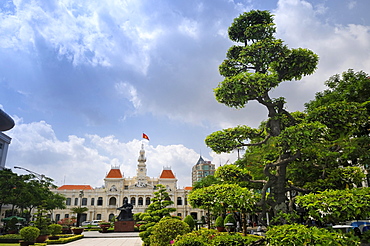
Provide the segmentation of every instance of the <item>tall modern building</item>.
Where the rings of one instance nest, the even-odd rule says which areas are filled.
[[[201,155],[198,161],[192,168],[192,186],[196,182],[209,175],[214,175],[215,169],[215,164],[212,164],[211,161],[205,161]]]

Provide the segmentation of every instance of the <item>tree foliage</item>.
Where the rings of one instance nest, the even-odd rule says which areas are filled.
[[[296,199],[298,205],[308,210],[308,215],[312,218],[325,224],[331,223],[336,224],[346,221],[367,218],[370,216],[370,188],[353,188],[355,189],[337,190],[327,190],[316,193],[312,193],[302,196],[298,196]]]
[[[12,204],[12,215],[14,215],[16,209],[19,209],[21,213],[26,210],[30,211],[34,208],[42,206],[45,210],[51,211],[57,208],[65,209],[65,197],[59,194],[52,193],[49,188],[56,188],[52,179],[46,177],[42,180],[39,180],[34,174],[22,175],[18,175],[14,173],[9,169],[0,170],[0,207],[5,204]]]
[[[167,207],[174,203],[170,198],[169,194],[164,186],[160,184],[155,186],[158,191],[154,192],[154,196],[151,200],[151,204],[148,207],[145,212],[139,215],[140,220],[144,221],[147,223],[140,226],[140,231],[139,235],[143,241],[143,245],[150,245],[150,237],[152,234],[153,228],[162,218],[170,216],[170,213],[176,211],[176,208]]]

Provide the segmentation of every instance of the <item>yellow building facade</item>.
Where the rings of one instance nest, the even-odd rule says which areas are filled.
[[[52,191],[66,196],[66,209],[57,209],[53,211],[52,218],[57,221],[66,218],[77,217],[70,210],[74,207],[81,206],[89,209],[81,218],[81,222],[86,221],[99,220],[108,221],[118,216],[119,212],[117,208],[122,206],[125,200],[133,205],[133,213],[144,212],[150,203],[156,189],[156,185],[161,184],[166,187],[171,199],[175,203],[170,206],[177,209],[172,215],[184,217],[190,214],[197,220],[206,215],[204,211],[199,209],[193,208],[187,203],[187,195],[192,187],[186,187],[183,189],[177,189],[177,180],[170,167],[164,167],[159,177],[152,178],[147,176],[146,160],[144,147],[142,147],[139,153],[136,176],[127,179],[123,176],[119,167],[112,167],[104,179],[104,186],[100,188],[94,188],[89,185],[64,185]]]

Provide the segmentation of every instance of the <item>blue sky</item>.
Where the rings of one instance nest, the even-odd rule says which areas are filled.
[[[0,107],[16,120],[15,128],[6,132],[12,139],[8,155],[7,167],[20,166],[46,175],[54,179],[57,184],[89,184],[95,187],[101,186],[105,175],[112,165],[119,165],[125,177],[134,177],[141,143],[145,145],[149,177],[157,177],[164,166],[170,166],[179,180],[179,187],[190,185],[190,173],[200,154],[217,165],[235,161],[236,153],[217,155],[204,145],[204,140],[207,135],[222,128],[245,124],[255,127],[266,118],[266,110],[256,103],[249,103],[245,109],[240,110],[232,109],[220,104],[214,99],[213,90],[222,79],[218,72],[218,67],[225,57],[227,50],[232,44],[227,35],[227,29],[233,20],[245,11],[253,9],[269,10],[274,14],[277,27],[277,37],[283,39],[289,47],[309,48],[320,56],[320,63],[316,73],[299,81],[286,82],[274,91],[273,95],[286,97],[288,111],[303,110],[303,104],[313,98],[316,92],[325,89],[324,82],[331,76],[351,68],[366,71],[370,66],[370,18],[368,14],[370,3],[366,0],[278,0],[261,1],[257,0],[177,0],[97,0],[85,1],[63,0],[5,0],[0,2]],[[150,137],[150,141],[141,141],[143,131]]]

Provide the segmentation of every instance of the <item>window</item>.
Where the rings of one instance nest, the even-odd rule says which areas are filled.
[[[71,198],[67,198],[66,201],[66,205],[71,205]]]
[[[186,205],[188,205],[188,202],[186,197],[184,203]]]
[[[91,205],[94,206],[95,204],[95,199],[93,198],[91,198]]]
[[[69,218],[69,214],[65,214],[65,218]]]
[[[126,184],[124,187],[125,190],[128,190],[129,188],[128,184],[127,186]]]
[[[60,214],[56,214],[55,217],[56,222],[58,222],[60,219]]]
[[[87,205],[87,198],[82,198],[82,205],[85,206]]]
[[[181,197],[177,197],[177,205],[182,205],[182,198]]]
[[[136,204],[136,200],[135,197],[132,197],[131,200],[131,204],[134,205]]]
[[[97,216],[97,220],[101,220],[102,217],[101,214],[97,214],[96,218]]]
[[[126,203],[128,203],[128,199],[129,198],[125,197],[123,199],[123,204]]]
[[[209,170],[209,165],[204,165],[203,168],[203,170]]]
[[[98,197],[97,204],[97,206],[102,206],[103,204],[103,198],[102,197]]]
[[[143,205],[143,198],[141,197],[139,197],[138,201],[138,205]]]
[[[150,205],[150,199],[151,201],[150,197],[147,197],[146,200],[146,205]]]
[[[183,215],[181,213],[177,213],[177,216],[180,217]]]
[[[115,197],[111,197],[109,200],[109,205],[116,205],[116,198]]]
[[[109,213],[109,221],[112,221],[115,217],[115,215],[111,213],[110,215]]]
[[[78,204],[78,198],[75,198],[74,205],[77,206]]]

